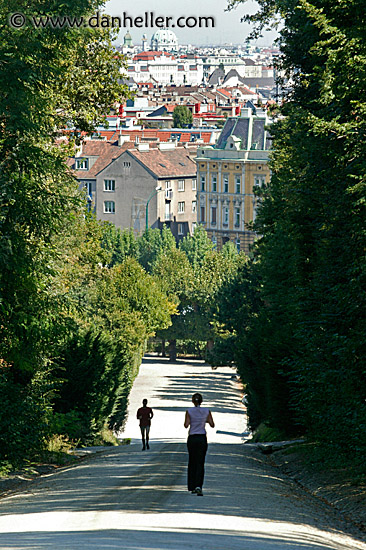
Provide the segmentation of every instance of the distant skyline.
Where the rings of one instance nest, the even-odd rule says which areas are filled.
[[[160,0],[154,4],[145,0],[135,0],[127,6],[122,4],[119,0],[109,0],[106,4],[105,10],[109,15],[122,17],[124,12],[131,17],[144,17],[145,12],[153,12],[155,16],[172,17],[176,19],[180,17],[189,17],[210,16],[215,18],[215,28],[196,28],[192,29],[175,27],[170,29],[176,34],[179,44],[206,45],[244,44],[250,30],[249,25],[240,21],[244,15],[255,13],[258,4],[251,0],[246,3],[240,4],[234,11],[226,12],[227,0],[213,0],[197,4],[197,0],[187,0],[173,3],[169,0]],[[148,28],[144,27],[140,28],[127,26],[121,29],[119,35],[119,42],[123,41],[123,37],[129,29],[134,45],[141,44],[142,35],[146,32],[149,44],[152,34],[160,28],[156,26]],[[277,36],[276,32],[266,32],[263,37],[252,43],[261,46],[271,45]]]

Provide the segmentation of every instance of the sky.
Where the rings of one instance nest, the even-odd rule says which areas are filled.
[[[105,12],[113,16],[119,16],[123,22],[123,14],[132,18],[143,17],[143,25],[145,21],[145,11],[149,14],[147,19],[150,23],[150,13],[154,13],[154,17],[172,17],[171,23],[176,25],[171,29],[177,36],[179,44],[208,45],[243,44],[251,29],[246,23],[241,23],[240,19],[246,14],[256,12],[256,3],[252,0],[239,5],[236,9],[229,12],[225,11],[227,4],[227,0],[204,0],[199,2],[195,0],[157,0],[153,3],[147,0],[136,0],[124,3],[120,0],[110,0],[106,2]],[[215,17],[215,28],[177,28],[176,22],[178,18],[198,17],[204,16]],[[141,44],[142,35],[146,32],[149,43],[152,35],[159,27],[155,25],[141,28],[131,26],[126,18],[127,26],[120,31],[119,42],[123,41],[124,34],[129,30],[134,44]],[[256,45],[271,45],[277,36],[275,32],[266,32],[264,37],[252,43]],[[193,25],[195,19],[190,19],[188,23]]]

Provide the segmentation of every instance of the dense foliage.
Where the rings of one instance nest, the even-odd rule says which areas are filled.
[[[173,115],[173,126],[176,128],[186,128],[193,123],[193,116],[191,110],[187,106],[183,105],[178,105],[174,108]]]
[[[218,314],[235,343],[235,359],[248,389],[252,426],[264,421],[291,434],[305,431],[312,439],[320,441],[337,453],[343,452],[362,457],[366,447],[365,271],[366,91],[366,45],[364,39],[366,4],[360,0],[337,2],[322,0],[259,0],[260,12],[248,20],[262,28],[278,17],[284,21],[279,40],[283,55],[280,68],[288,79],[289,90],[282,105],[275,113],[275,123],[272,128],[274,150],[271,161],[272,179],[260,198],[262,203],[256,222],[256,229],[262,236],[257,245],[253,262],[243,268],[227,293],[231,294],[231,302],[223,293],[222,304],[233,307],[233,313]]]
[[[222,285],[233,277],[241,257],[232,243],[227,243],[220,252],[213,249],[213,245],[203,227],[199,226],[192,235],[188,235],[177,245],[170,229],[150,229],[138,238],[129,230],[122,231],[110,226],[103,242],[103,246],[117,263],[127,257],[133,257],[152,275],[161,289],[169,298],[170,302],[175,304],[176,309],[171,318],[171,326],[157,331],[157,336],[162,342],[164,350],[165,341],[168,342],[170,359],[175,360],[178,352],[189,349],[192,353],[204,356],[204,350],[210,348],[214,336],[212,318],[216,297]],[[177,348],[177,340],[181,344]]]
[[[121,424],[129,390],[141,359],[146,341],[158,329],[168,326],[174,308],[155,282],[135,260],[128,258],[119,265],[102,244],[109,237],[109,229],[84,213],[85,198],[69,170],[66,162],[82,131],[91,132],[128,90],[118,82],[125,61],[112,46],[109,30],[88,28],[36,29],[29,22],[21,29],[14,30],[7,23],[9,14],[20,11],[27,16],[43,14],[51,15],[88,16],[99,8],[99,1],[81,0],[77,2],[9,2],[1,4],[0,53],[0,236],[0,398],[2,405],[0,415],[0,461],[13,465],[44,450],[53,435],[69,436],[77,440],[88,441],[107,423],[115,428]]]

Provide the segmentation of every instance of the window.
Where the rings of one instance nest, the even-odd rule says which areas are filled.
[[[236,239],[236,247],[238,252],[240,252],[241,244],[240,239],[238,236]]]
[[[205,189],[206,177],[205,175],[201,175],[201,191],[203,191],[204,193]]]
[[[115,213],[115,202],[113,201],[105,201],[104,204],[104,213]]]
[[[192,234],[193,234],[197,227],[197,223],[196,222],[192,222]]]
[[[211,179],[212,187],[212,192],[216,192],[217,190],[217,174],[212,174],[212,181]]]
[[[259,175],[255,175],[254,178],[254,185],[257,186],[262,187],[265,183],[265,176],[263,175],[257,176]]]
[[[185,181],[183,180],[179,180],[178,183],[178,191],[181,192],[185,191]]]
[[[80,158],[75,160],[75,168],[78,170],[88,170],[89,164],[88,159],[84,158]]]
[[[205,207],[203,206],[201,206],[201,222],[205,222]]]
[[[224,174],[223,177],[223,191],[224,193],[228,193],[229,189],[229,178],[228,174]]]
[[[130,168],[131,164],[129,161],[124,161],[123,163],[123,167],[126,168]]]
[[[253,217],[252,221],[254,222],[256,218],[257,212],[258,203],[254,198],[253,200]]]
[[[235,226],[240,226],[240,209],[241,208],[237,207],[235,209]]]
[[[92,192],[92,182],[85,182],[84,185],[84,187],[86,191],[87,209],[88,212],[91,212],[92,208],[93,197]]]
[[[196,190],[197,188],[197,181],[196,179],[192,179],[192,191]]]
[[[178,213],[184,213],[185,211],[185,202],[183,201],[179,202],[178,203]]]
[[[178,235],[183,235],[184,233],[184,224],[182,223],[178,223]]]
[[[104,179],[104,191],[113,192],[115,191],[115,180],[106,179],[105,181]]]
[[[239,175],[236,175],[235,178],[235,192],[238,194],[242,193],[241,192],[241,179]]]
[[[196,213],[197,209],[197,203],[196,201],[192,201],[192,213]]]
[[[223,224],[228,225],[229,221],[229,209],[228,207],[224,207],[223,212]]]
[[[170,181],[166,181],[165,184],[165,199],[170,200],[172,199],[172,194],[171,183]]]
[[[216,224],[216,219],[217,209],[216,207],[212,207],[211,210],[211,222],[212,224]]]
[[[169,221],[171,220],[170,203],[171,202],[165,202],[165,221]]]
[[[216,249],[217,247],[217,239],[215,235],[213,235],[212,238],[213,248]]]
[[[92,182],[86,182],[84,185],[85,189],[86,189],[88,201],[92,199]]]

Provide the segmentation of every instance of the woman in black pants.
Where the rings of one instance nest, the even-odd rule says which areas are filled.
[[[202,489],[204,477],[204,466],[207,449],[207,439],[205,425],[207,422],[213,429],[215,425],[210,410],[201,406],[202,400],[202,395],[196,392],[192,397],[193,406],[186,411],[184,426],[189,429],[189,434],[187,444],[189,454],[188,473],[188,490],[200,496],[203,495]]]

